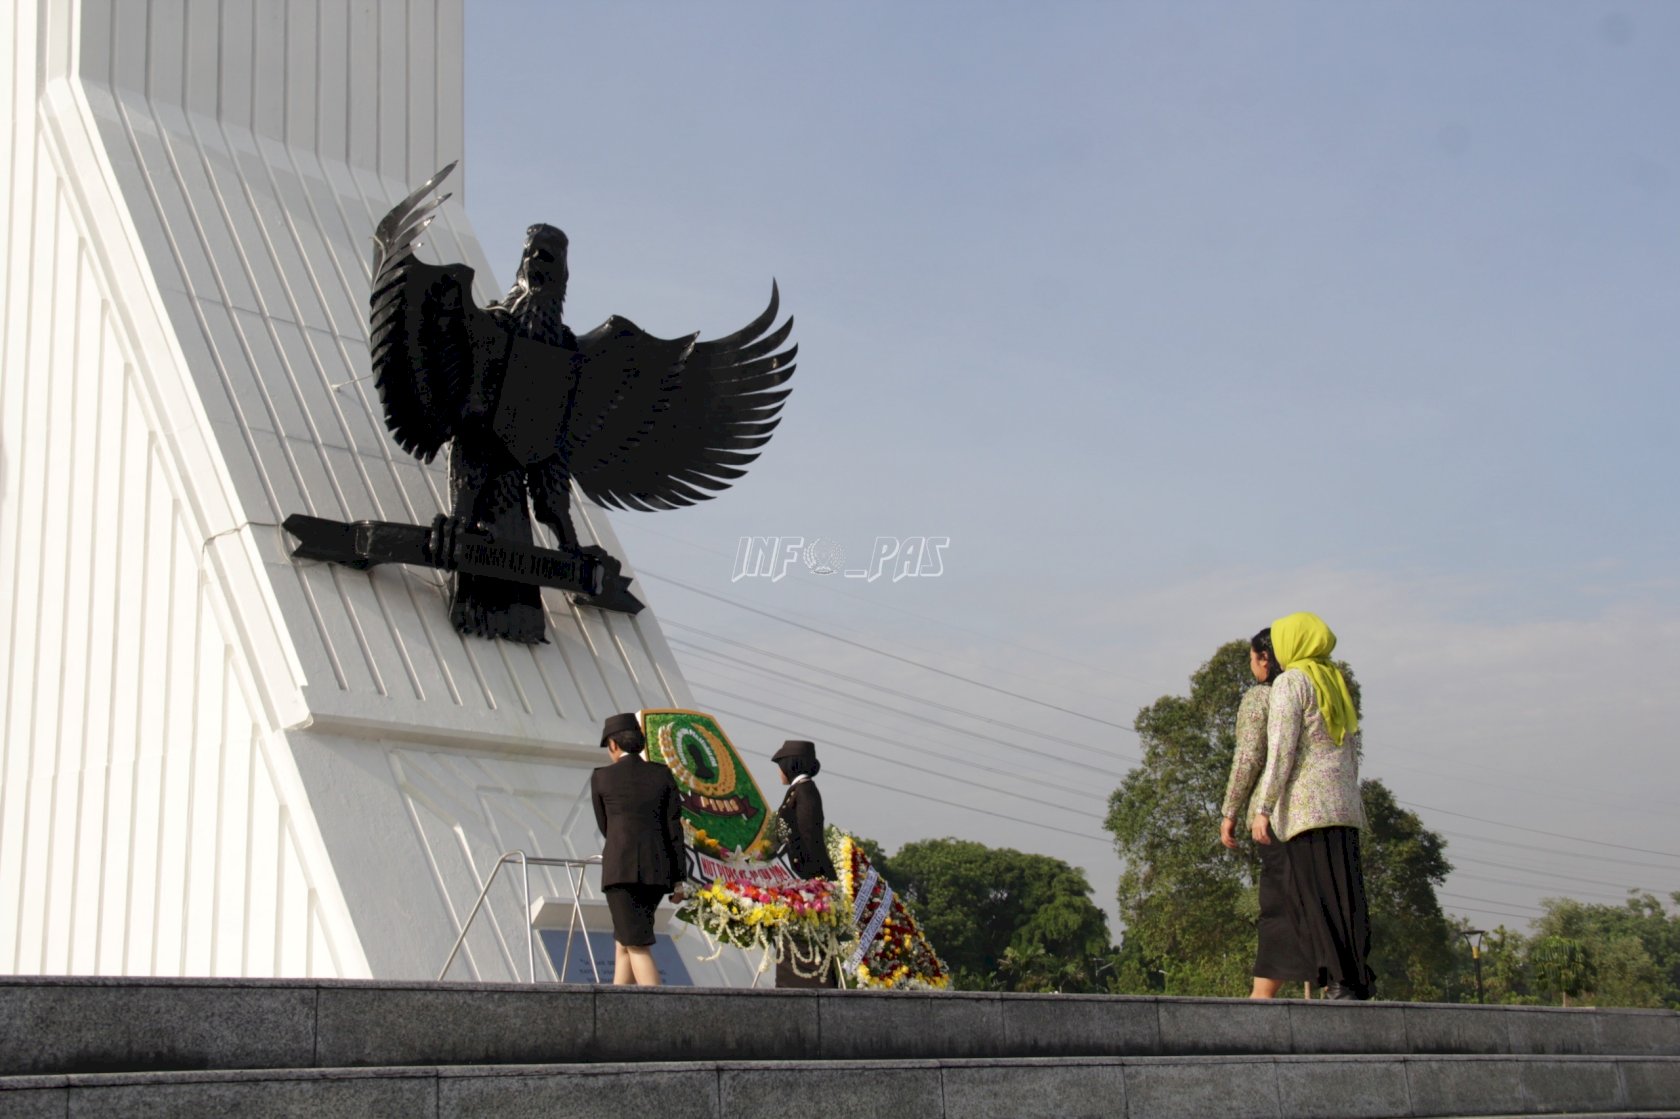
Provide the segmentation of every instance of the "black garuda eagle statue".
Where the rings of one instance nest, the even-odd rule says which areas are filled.
[[[446,197],[434,193],[456,164],[451,163],[388,213],[376,228],[371,305],[371,363],[388,428],[404,450],[427,461],[449,446],[449,511],[433,523],[429,557],[451,572],[450,617],[459,632],[536,644],[545,638],[539,585],[462,570],[452,557],[466,537],[517,546],[532,542],[531,511],[558,536],[560,552],[586,556],[616,577],[620,565],[601,548],[580,548],[570,515],[571,486],[602,506],[640,510],[671,509],[708,499],[740,478],[770,438],[788,393],[797,347],[788,345],[792,318],[773,330],[780,300],[774,281],[768,308],[742,330],[713,340],[657,338],[616,314],[588,333],[576,334],[564,323],[568,238],[553,225],[530,226],[515,280],[504,299],[479,309],[472,300],[473,269],[463,264],[429,265],[413,255],[419,238]]]

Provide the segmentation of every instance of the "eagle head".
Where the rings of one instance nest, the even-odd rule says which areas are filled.
[[[563,231],[550,225],[539,223],[528,227],[521,262],[517,273],[516,288],[528,293],[541,294],[545,301],[563,302],[569,277],[567,258],[569,240]]]

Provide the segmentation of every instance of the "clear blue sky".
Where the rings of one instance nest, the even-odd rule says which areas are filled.
[[[658,334],[727,333],[753,316],[778,278],[802,353],[784,423],[745,481],[712,503],[684,512],[612,517],[702,702],[718,710],[747,757],[765,759],[791,728],[822,744],[831,819],[889,844],[950,834],[1054,854],[1086,868],[1110,913],[1117,862],[1100,827],[1104,799],[1136,756],[1136,709],[1184,682],[1214,648],[1299,608],[1325,616],[1366,686],[1366,775],[1381,777],[1450,840],[1447,908],[1520,927],[1543,895],[1680,889],[1680,776],[1671,703],[1680,666],[1676,307],[1680,292],[1680,8],[1647,4],[557,4],[472,1],[467,12],[467,208],[501,284],[510,278],[525,224],[545,219],[572,236],[570,323],[582,330],[617,312]],[[729,579],[739,537],[828,538],[858,564],[876,536],[949,536],[941,578],[864,583],[797,569],[781,582]],[[883,649],[991,685],[982,688],[880,656]]]

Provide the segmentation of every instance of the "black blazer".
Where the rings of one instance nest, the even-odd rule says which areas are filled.
[[[679,790],[669,769],[663,764],[649,763],[638,755],[626,755],[619,761],[593,771],[591,781],[592,802],[598,826],[605,839],[603,847],[602,887],[635,884],[670,888],[684,877],[683,836],[680,819]]]
[[[821,795],[811,779],[791,784],[777,815],[788,825],[788,838],[786,851],[792,870],[802,879],[822,877],[834,882],[837,876],[827,850],[824,834],[825,821]]]

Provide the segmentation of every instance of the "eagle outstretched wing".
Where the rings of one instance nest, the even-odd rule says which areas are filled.
[[[421,262],[412,254],[420,236],[449,195],[429,197],[456,165],[452,162],[391,210],[376,228],[370,323],[372,367],[388,428],[403,449],[429,462],[451,437],[467,406],[473,383],[473,347],[492,342],[499,334],[488,314],[472,303],[473,270],[464,264],[436,266]]]
[[[560,444],[561,458],[584,494],[600,505],[641,510],[676,508],[708,499],[740,477],[772,435],[789,388],[782,387],[794,372],[797,344],[781,349],[792,331],[792,319],[771,331],[779,309],[779,293],[774,283],[769,305],[759,317],[732,335],[703,342],[695,335],[673,340],[655,338],[621,316],[613,316],[596,329],[578,337],[579,361]]]

